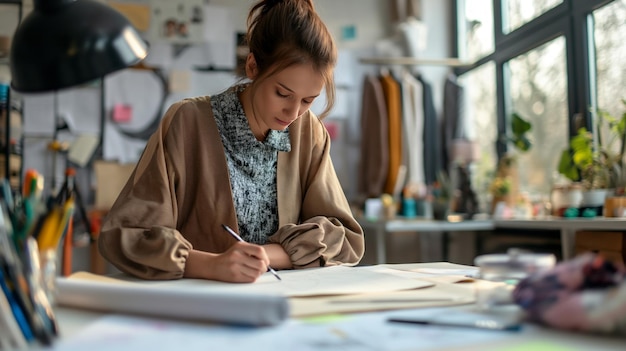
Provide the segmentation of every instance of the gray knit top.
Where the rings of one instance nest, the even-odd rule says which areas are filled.
[[[291,148],[288,130],[281,131],[271,130],[263,143],[258,141],[251,130],[242,105],[237,94],[245,89],[246,84],[240,84],[233,87],[222,93],[212,96],[211,101],[214,115],[224,148],[230,177],[230,181],[239,228],[240,236],[247,242],[258,244],[265,244],[268,236],[274,234],[278,228],[277,189],[276,183],[278,151],[289,152]]]

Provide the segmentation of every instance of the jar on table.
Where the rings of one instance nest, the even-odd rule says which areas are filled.
[[[558,216],[563,216],[563,213],[569,208],[579,208],[581,204],[583,196],[583,188],[581,184],[573,183],[574,184],[562,185],[556,185],[552,188],[551,199],[553,215]]]
[[[552,254],[531,253],[520,249],[509,249],[506,254],[487,254],[476,257],[474,261],[475,265],[479,267],[479,278],[476,283],[476,303],[479,309],[484,310],[488,310],[495,306],[509,304],[513,303],[512,293],[517,283],[531,274],[553,268],[556,263],[556,257]]]

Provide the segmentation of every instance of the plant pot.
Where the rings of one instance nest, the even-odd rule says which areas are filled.
[[[589,189],[591,190],[586,190],[582,192],[582,199],[579,207],[592,207],[603,206],[607,197],[612,194],[612,189]]]
[[[605,217],[623,217],[626,212],[626,196],[609,196],[605,200],[604,207],[604,211],[603,213]]]

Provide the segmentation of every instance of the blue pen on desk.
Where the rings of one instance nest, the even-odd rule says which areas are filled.
[[[222,227],[230,234],[239,241],[244,242],[245,242],[240,236],[229,227],[226,225],[222,224]],[[273,268],[268,265],[268,269],[278,280],[282,280],[278,274]]]
[[[473,320],[463,321],[427,319],[411,318],[389,318],[387,321],[395,323],[403,323],[434,326],[455,327],[474,328],[491,330],[516,332],[521,330],[521,323],[514,321],[501,321],[488,318],[484,318]]]

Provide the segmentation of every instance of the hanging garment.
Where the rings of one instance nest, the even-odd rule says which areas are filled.
[[[442,170],[442,161],[440,137],[440,124],[434,104],[431,84],[424,79],[421,75],[417,76],[418,81],[422,83],[423,89],[424,111],[424,165],[426,184],[430,185],[436,181],[438,173]]]
[[[384,95],[381,83],[377,76],[366,75],[363,82],[362,94],[361,121],[361,156],[358,187],[358,193],[366,198],[376,198],[383,194],[385,182],[387,177],[389,158],[389,142],[387,109]]]
[[[406,185],[413,187],[425,184],[424,161],[424,144],[423,140],[424,130],[424,115],[423,92],[422,84],[409,73],[405,71],[402,76],[401,84],[402,94],[402,108],[404,139],[404,151],[403,149],[404,163],[407,166]]]
[[[455,76],[451,74],[446,77],[444,88],[444,99],[442,125],[443,136],[442,141],[442,165],[449,174],[450,168],[450,164],[455,161],[453,158],[453,141],[456,139],[466,139],[465,127],[464,104],[464,87],[458,83]]]
[[[384,193],[393,194],[396,185],[399,180],[398,176],[402,161],[402,119],[401,96],[400,84],[389,74],[381,75],[380,79],[383,90],[385,96],[388,115],[389,157],[388,173],[384,188]]]

